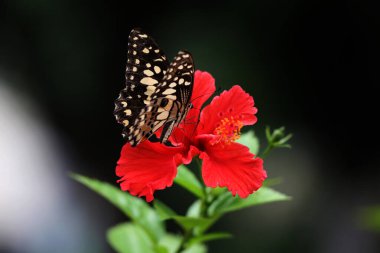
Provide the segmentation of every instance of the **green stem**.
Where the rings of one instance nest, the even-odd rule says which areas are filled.
[[[195,159],[198,169],[198,180],[199,178],[202,183],[203,183],[202,172],[202,163],[201,159],[198,158],[200,157],[197,157],[193,158]]]
[[[200,216],[201,218],[206,217],[207,217],[207,210],[210,203],[208,203],[208,194],[206,190],[206,187],[203,181],[202,174],[202,163],[201,159],[198,158],[200,157],[195,157],[194,159],[196,162],[198,169],[198,180],[199,178],[203,185],[204,198],[201,199],[201,209]],[[180,245],[176,253],[179,253],[186,249],[185,248],[185,247],[188,241],[193,237],[194,233],[194,229],[184,230],[184,235]]]
[[[207,211],[209,198],[208,193],[206,189],[206,187],[203,180],[202,173],[202,162],[200,158],[198,157],[195,158],[195,159],[198,166],[198,178],[202,183],[203,185],[204,199],[201,200],[201,211],[200,216],[202,217],[206,217],[207,215]]]
[[[260,156],[260,157],[264,159],[264,158],[268,157],[266,156],[270,154],[269,153],[274,149],[274,147],[271,143],[269,144],[268,145],[264,151]]]
[[[186,230],[184,234],[184,236],[178,249],[176,252],[177,253],[179,253],[183,251],[184,249],[185,251],[185,246],[188,241],[192,238],[193,233],[193,229],[189,229],[191,230]]]

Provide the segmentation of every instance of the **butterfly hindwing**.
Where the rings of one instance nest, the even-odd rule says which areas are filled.
[[[152,96],[151,104],[147,106],[145,110],[151,112],[148,114],[149,122],[152,122],[152,126],[151,131],[146,132],[144,137],[149,138],[159,127],[163,126],[163,130],[161,134],[160,141],[165,143],[169,137],[174,127],[178,126],[180,122],[184,119],[190,107],[190,100],[192,93],[193,86],[194,66],[191,54],[185,51],[180,51],[170,65],[161,83],[157,87],[156,91]]]
[[[135,136],[142,124],[139,120],[142,108],[151,103],[151,95],[154,93],[157,86],[163,78],[169,65],[165,55],[152,38],[146,34],[137,29],[133,29],[130,34],[128,41],[128,57],[126,69],[126,87],[121,91],[119,96],[116,100],[114,113],[118,122],[124,126],[123,135],[132,145],[135,145],[136,140]]]
[[[189,103],[192,93],[193,86],[194,66],[193,60],[191,54],[185,51],[180,51],[174,59],[170,65],[164,77],[162,82],[158,85],[157,90],[153,97],[165,97],[171,100],[178,101],[181,106],[185,106]]]

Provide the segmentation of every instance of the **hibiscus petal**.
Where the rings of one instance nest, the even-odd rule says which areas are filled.
[[[152,143],[148,141],[144,141],[136,147],[132,147],[128,144],[125,144],[122,149],[120,158],[117,163],[116,172],[117,177],[118,176],[122,178],[118,180],[123,191],[128,191],[133,195],[141,197],[142,196],[146,196],[146,201],[150,202],[154,199],[153,194],[155,190],[160,190],[165,188],[171,186],[176,175],[177,171],[177,166],[181,160],[181,154],[180,156],[181,147],[176,148],[168,147],[159,143]]]
[[[252,125],[256,123],[257,119],[255,115],[257,113],[257,109],[254,105],[254,101],[252,96],[247,93],[239,86],[235,84],[230,90],[222,92],[220,96],[216,96],[209,105],[204,108],[201,114],[199,128],[199,134],[207,134],[212,133],[221,121],[222,119],[230,117],[234,117],[234,119],[238,119],[245,125]]]
[[[169,140],[176,145],[176,144],[181,143],[185,143],[187,138],[188,139],[195,135],[196,128],[198,123],[200,110],[204,104],[216,90],[215,85],[215,79],[207,72],[196,70],[194,76],[194,84],[192,94],[190,101],[193,105],[193,107],[188,113],[185,120],[181,123],[179,127],[174,130]]]
[[[202,175],[206,186],[213,187],[227,187],[230,192],[234,195],[238,195],[242,198],[246,198],[261,187],[266,177],[267,177],[266,172],[263,168],[263,160],[259,158],[255,158],[253,154],[250,153],[247,147],[238,143],[232,143],[228,145],[217,144],[212,146],[210,143],[210,139],[213,135],[204,135],[198,139],[204,144],[205,151],[199,156],[203,160]]]
[[[200,109],[202,106],[210,97],[215,91],[216,90],[215,85],[215,79],[208,72],[204,72],[199,70],[196,70],[194,76],[194,83],[192,97],[191,96],[191,101],[194,107]]]

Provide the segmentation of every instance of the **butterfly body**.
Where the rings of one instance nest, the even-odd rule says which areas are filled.
[[[178,126],[186,116],[191,107],[190,100],[193,86],[194,66],[191,54],[185,51],[180,51],[170,64],[164,54],[151,37],[137,29],[133,29],[129,35],[128,52],[128,57],[126,71],[126,87],[121,91],[119,96],[116,100],[114,114],[118,123],[124,126],[122,133],[127,142],[134,146],[138,145],[140,142],[150,138],[166,144],[174,128]],[[155,138],[155,132],[162,127],[162,132],[159,139]]]

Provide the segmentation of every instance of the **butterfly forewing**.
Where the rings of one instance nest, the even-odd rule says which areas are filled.
[[[119,96],[116,100],[114,113],[118,122],[124,126],[123,135],[132,145],[136,145],[138,142],[138,137],[141,128],[145,123],[139,119],[141,114],[142,109],[151,103],[152,96],[155,92],[157,86],[162,80],[165,74],[169,64],[164,54],[151,37],[137,29],[133,29],[130,34],[128,41],[128,57],[126,69],[126,87],[121,91]]]

